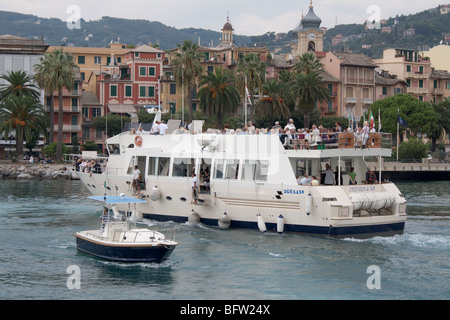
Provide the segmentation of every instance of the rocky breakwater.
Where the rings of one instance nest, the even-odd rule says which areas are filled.
[[[75,180],[79,179],[71,166],[66,165],[54,164],[24,164],[20,163],[18,164],[0,164],[0,174],[4,180],[11,179],[38,179],[42,180],[47,179],[60,179]]]

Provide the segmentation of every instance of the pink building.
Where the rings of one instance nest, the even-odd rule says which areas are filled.
[[[159,80],[162,74],[163,66],[165,55],[164,51],[145,45],[143,45],[126,53],[123,62],[111,64],[102,69],[97,82],[97,96],[106,113],[127,114],[136,113],[142,107],[160,105],[161,100],[160,93],[160,85]]]

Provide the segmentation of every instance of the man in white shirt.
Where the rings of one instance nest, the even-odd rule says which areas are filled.
[[[151,134],[154,135],[159,135],[159,121],[155,121],[152,126],[151,130]]]
[[[196,172],[192,172],[191,177],[192,175],[192,181],[191,185],[192,189],[192,197],[193,199],[191,203],[193,204],[197,204],[198,196],[198,179],[195,173]]]
[[[294,123],[293,119],[289,119],[289,121],[287,125],[285,126],[285,130],[287,131],[291,131],[289,130],[293,129],[295,130],[296,128],[294,124]]]
[[[160,120],[159,127],[159,134],[162,135],[166,135],[167,133],[168,127],[163,120],[161,122]]]
[[[145,135],[146,133],[146,132],[142,127],[141,125],[140,125],[136,133],[138,135]]]
[[[133,179],[133,186],[139,193],[140,191],[140,180],[141,174],[139,169],[137,165],[134,166]]]
[[[303,178],[301,179],[299,184],[305,186],[310,185],[312,180],[313,179],[309,178],[308,174],[305,174]]]

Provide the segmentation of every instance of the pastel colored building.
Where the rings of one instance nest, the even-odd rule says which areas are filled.
[[[418,52],[414,50],[402,49],[387,49],[383,51],[383,59],[375,59],[374,62],[381,68],[398,77],[398,79],[404,80],[408,85],[406,93],[410,94],[422,101],[430,101],[429,87],[430,85],[431,65],[430,60],[426,58]]]

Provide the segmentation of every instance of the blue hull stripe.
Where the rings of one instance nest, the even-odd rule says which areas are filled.
[[[170,247],[160,246],[156,247],[123,247],[102,245],[98,243],[89,241],[76,235],[77,249],[81,251],[106,260],[131,263],[143,262],[147,263],[151,262],[160,263],[168,259],[175,248],[174,246]]]
[[[285,224],[284,228],[284,232],[289,233],[293,233],[330,236],[340,238],[350,237],[363,238],[377,236],[390,236],[398,234],[403,234],[405,225],[405,221],[399,223],[370,225],[341,227],[327,227],[315,226],[301,225]],[[144,214],[144,218],[159,221],[172,221],[178,223],[186,223],[189,219],[186,217],[168,216],[164,215]],[[258,229],[257,222],[248,222],[232,220],[229,228],[254,229]],[[218,219],[201,219],[201,223],[211,226],[218,226]],[[277,225],[273,223],[266,223],[267,230],[277,232]]]

